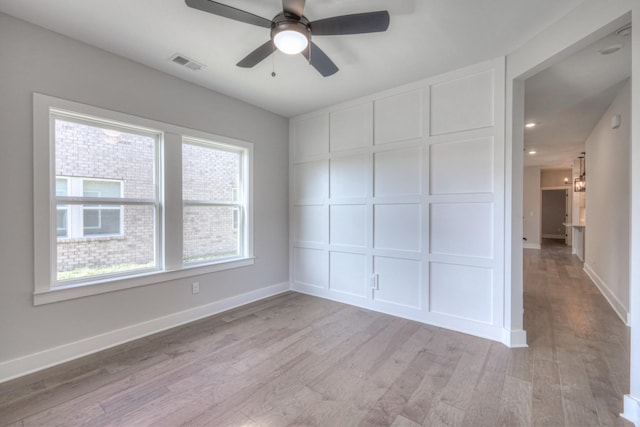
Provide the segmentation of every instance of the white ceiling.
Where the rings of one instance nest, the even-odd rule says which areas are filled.
[[[0,0],[0,11],[134,60],[183,79],[248,102],[285,116],[292,116],[413,81],[425,78],[484,60],[509,54],[584,0],[308,0],[304,14],[311,20],[352,13],[389,9],[391,22],[388,32],[362,35],[319,37],[313,39],[332,59],[341,70],[335,75],[324,79],[298,55],[292,57],[279,53],[250,69],[242,69],[235,66],[238,61],[269,38],[269,30],[219,17],[187,7],[183,0]],[[281,10],[281,0],[220,0],[224,3],[270,19]],[[177,52],[206,65],[202,71],[191,71],[167,60]],[[270,77],[273,66],[278,76]]]
[[[528,79],[525,85],[525,122],[536,122],[536,127],[525,130],[525,166],[542,166],[547,167],[570,166],[572,161],[584,150],[584,142],[607,109],[631,73],[631,37],[618,35],[613,33],[585,48],[564,60],[553,65]],[[604,56],[598,51],[613,45],[621,45],[620,51]],[[526,154],[531,149],[536,151],[535,155]]]

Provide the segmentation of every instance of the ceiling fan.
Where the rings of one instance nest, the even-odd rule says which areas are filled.
[[[189,7],[230,19],[270,29],[272,37],[235,65],[245,68],[251,68],[269,56],[277,48],[287,54],[302,54],[319,73],[326,77],[338,72],[338,68],[326,54],[311,40],[312,36],[358,34],[387,31],[390,19],[388,11],[369,12],[338,16],[310,22],[303,14],[305,0],[282,0],[283,12],[279,13],[271,20],[253,14],[227,5],[210,0],[184,0]]]

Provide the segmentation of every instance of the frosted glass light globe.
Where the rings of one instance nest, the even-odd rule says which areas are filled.
[[[297,54],[301,52],[306,48],[308,44],[308,40],[306,36],[298,31],[289,30],[285,30],[277,33],[274,37],[274,42],[277,48],[283,52],[287,54]]]

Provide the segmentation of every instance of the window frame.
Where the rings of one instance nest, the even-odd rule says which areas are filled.
[[[235,268],[253,265],[253,143],[179,126],[37,93],[33,93],[34,237],[34,305],[39,305],[148,285]],[[77,197],[58,198],[55,192],[55,145],[52,112],[81,120],[89,118],[91,124],[129,132],[136,129],[142,132],[157,132],[159,136],[156,167],[157,218],[157,269],[150,271],[131,270],[131,274],[111,276],[95,276],[62,284],[55,281],[57,271],[56,260],[57,229],[56,224],[56,201],[80,203]],[[241,255],[234,257],[194,264],[182,262],[183,227],[182,172],[182,143],[184,138],[212,142],[244,151],[242,170],[245,189],[243,195],[246,208],[243,217],[244,235]],[[126,205],[122,199],[99,199],[81,198],[83,202],[90,201],[102,204]]]

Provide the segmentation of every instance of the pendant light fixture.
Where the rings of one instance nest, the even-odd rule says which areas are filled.
[[[580,157],[578,158],[580,162],[580,173],[579,177],[574,179],[574,192],[586,192],[586,181],[585,158],[585,152],[582,152]]]

